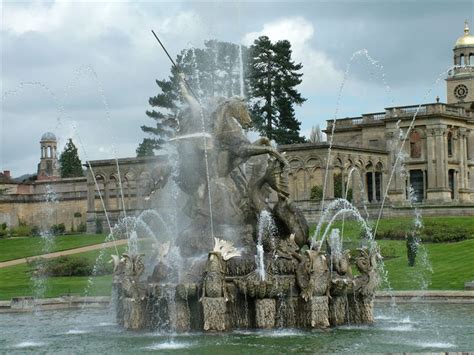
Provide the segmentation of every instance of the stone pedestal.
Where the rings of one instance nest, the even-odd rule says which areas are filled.
[[[256,328],[272,328],[275,326],[276,310],[276,299],[265,298],[267,299],[257,299],[255,302],[256,316],[255,314],[256,322]]]
[[[346,315],[348,308],[347,295],[343,295],[341,296],[334,296],[330,299],[329,306],[329,321],[331,326],[342,325],[346,323]]]
[[[370,324],[374,323],[373,308],[373,297],[365,297],[361,295],[348,295],[349,310],[348,319],[351,324]]]
[[[168,305],[169,312],[173,314],[169,315],[171,329],[178,332],[185,332],[191,330],[191,321],[190,310],[187,302],[184,300],[176,298],[173,305],[171,304]],[[174,310],[171,308],[174,306]]]
[[[302,322],[302,327],[317,328],[324,328],[329,327],[329,311],[328,296],[315,296],[311,297],[306,303],[302,298],[300,301],[300,311],[300,315]]]
[[[222,331],[226,330],[226,303],[224,297],[212,298],[208,297],[204,297],[202,300],[203,311],[204,321],[204,331]]]
[[[122,302],[123,310],[123,325],[125,329],[135,330],[144,329],[147,323],[146,320],[146,311],[145,313],[146,306],[144,301],[138,300],[131,298],[123,298]]]

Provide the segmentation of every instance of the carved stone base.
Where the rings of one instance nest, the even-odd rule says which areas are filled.
[[[315,296],[311,298],[306,302],[302,299],[300,299],[300,308],[302,324],[303,327],[316,328],[324,328],[329,327],[329,311],[328,296]]]
[[[122,298],[123,316],[123,324],[124,328],[134,330],[144,329],[147,324],[146,312],[145,311],[146,307],[146,303],[141,300],[136,300],[132,298]]]
[[[216,298],[203,297],[202,301],[204,321],[204,331],[222,331],[226,330],[226,305],[225,298],[222,297]]]
[[[349,307],[349,322],[355,324],[370,324],[374,323],[373,306],[373,298],[371,297],[355,296],[351,295],[348,297]]]
[[[256,317],[256,328],[272,328],[275,326],[276,310],[276,300],[268,298],[266,299],[258,299],[255,301]]]
[[[172,330],[179,332],[185,332],[191,330],[191,319],[190,310],[187,302],[184,300],[176,298],[174,306],[175,308],[173,316],[170,316],[170,324]],[[169,305],[170,308],[173,305]]]
[[[335,326],[340,325],[347,323],[347,319],[346,315],[348,308],[347,295],[341,296],[334,296],[330,299],[329,306],[329,321],[331,326]]]

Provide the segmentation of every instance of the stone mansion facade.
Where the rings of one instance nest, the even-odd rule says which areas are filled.
[[[291,167],[291,186],[293,198],[298,201],[309,200],[312,186],[322,186],[328,168],[326,183],[327,198],[334,198],[334,183],[336,175],[342,182],[342,192],[347,186],[354,191],[354,199],[355,203],[364,201],[375,204],[380,202],[386,191],[390,206],[399,206],[414,202],[426,205],[457,206],[474,204],[474,36],[470,34],[467,22],[463,34],[456,42],[454,49],[454,66],[446,79],[447,103],[436,102],[418,105],[386,108],[384,112],[370,113],[361,116],[327,121],[325,132],[329,138],[333,132],[333,147],[327,163],[329,143],[281,146],[281,150],[286,151]],[[410,185],[412,190],[410,197],[408,192]]]
[[[326,180],[325,197],[329,200],[346,195],[346,189],[351,189],[352,199],[356,205],[363,204],[377,210],[386,191],[387,195],[385,216],[409,214],[408,207],[414,203],[432,214],[455,214],[474,215],[474,39],[466,23],[464,34],[456,42],[453,52],[454,66],[446,79],[447,103],[436,102],[418,105],[386,108],[384,112],[370,113],[355,117],[327,121],[326,134],[330,137],[333,131],[333,144],[328,156],[328,142],[285,145],[278,148],[285,153],[290,165],[290,179],[289,184],[291,196],[302,208],[311,223],[315,221],[320,203],[310,200],[312,188],[322,189]],[[113,222],[122,215],[123,207],[128,215],[137,214],[148,207],[147,197],[150,191],[158,189],[166,183],[169,172],[165,157],[111,159],[87,162],[95,174],[88,170],[86,177],[61,179],[57,167],[56,136],[48,132],[42,136],[40,143],[41,150],[37,180],[20,183],[13,182],[8,171],[0,174],[0,222],[13,227],[21,221],[40,226],[64,223],[67,229],[73,229],[86,222],[88,231],[93,232],[98,223],[107,228],[104,207],[108,212],[109,219]],[[52,213],[43,206],[49,202],[54,208]],[[120,199],[119,188],[121,183],[125,197]]]

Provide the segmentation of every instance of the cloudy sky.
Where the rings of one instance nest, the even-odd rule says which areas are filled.
[[[307,135],[314,124],[325,126],[325,120],[336,117],[357,116],[363,113],[383,111],[384,107],[434,102],[437,94],[444,103],[446,97],[444,77],[452,62],[452,50],[455,41],[463,32],[464,21],[474,22],[474,1],[444,0],[391,1],[387,0],[334,1],[241,1],[168,1],[58,1],[50,2],[1,1],[1,81],[0,170],[11,170],[14,176],[35,172],[39,157],[39,140],[43,132],[52,131],[59,137],[59,152],[70,136],[77,143],[81,160],[134,156],[136,147],[144,136],[139,126],[152,123],[145,113],[148,108],[148,98],[157,94],[156,78],[167,78],[170,64],[149,30],[155,30],[173,56],[183,48],[202,46],[204,39],[214,39],[249,44],[260,35],[268,35],[272,40],[287,39],[292,42],[294,59],[302,63],[304,76],[300,90],[307,101],[297,109],[297,117],[302,123],[302,132]]]

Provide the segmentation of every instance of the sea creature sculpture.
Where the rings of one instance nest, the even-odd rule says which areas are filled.
[[[203,285],[202,296],[214,298],[223,297],[228,301],[228,296],[225,284],[225,261],[235,257],[241,256],[241,253],[234,247],[232,242],[217,238],[214,238],[215,242],[213,250],[209,254],[203,278]]]
[[[294,254],[299,261],[299,264],[296,270],[296,277],[297,283],[301,291],[301,297],[307,302],[312,296],[320,296],[328,294],[328,290],[330,274],[325,255],[319,249],[313,250],[309,249],[304,252],[304,254]]]

